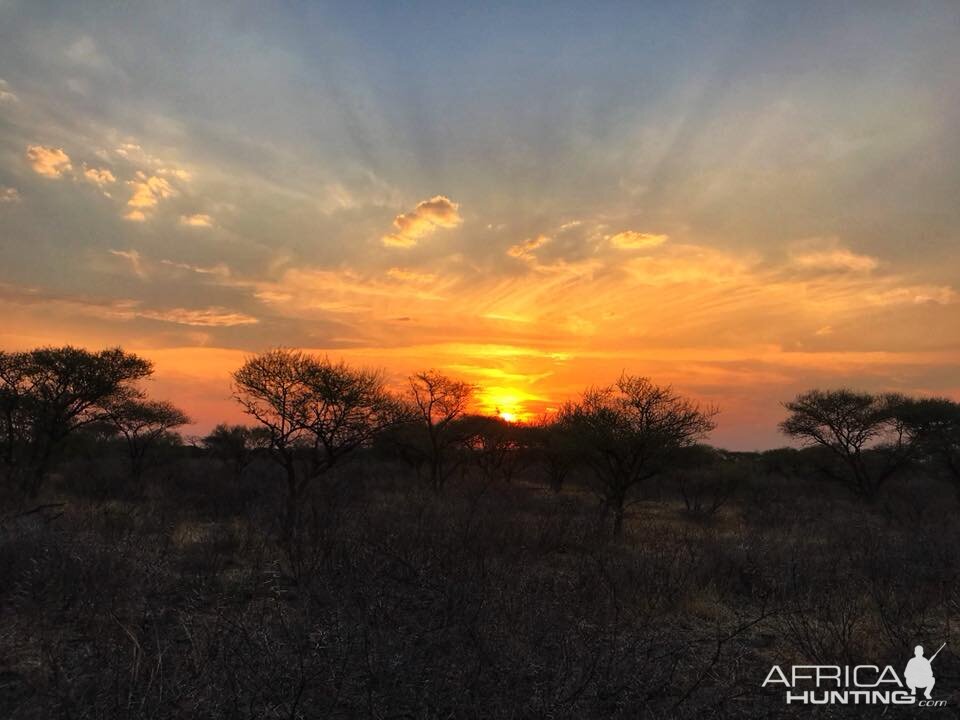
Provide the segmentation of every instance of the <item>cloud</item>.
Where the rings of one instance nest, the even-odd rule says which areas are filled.
[[[628,250],[654,248],[664,244],[669,239],[667,235],[663,234],[659,234],[643,233],[631,230],[627,230],[615,234],[609,237],[610,244],[615,248]]]
[[[535,259],[533,252],[547,243],[550,242],[550,238],[544,235],[540,235],[523,241],[522,242],[512,246],[507,250],[507,254],[511,257],[529,261]]]
[[[192,176],[188,171],[179,168],[167,167],[158,168],[158,174],[166,176],[171,176],[183,181],[189,181]]]
[[[106,320],[129,321],[139,318],[195,327],[229,327],[258,324],[259,319],[250,315],[219,306],[194,309],[183,308],[161,309],[142,308],[140,300],[126,299],[105,299],[51,292],[41,288],[18,286],[0,283],[0,302],[10,302],[22,305],[52,305]],[[128,259],[139,257],[135,251],[110,251]]]
[[[124,143],[115,149],[115,153],[125,158],[129,158],[131,154],[139,154],[143,151],[140,145],[133,143]]]
[[[200,266],[176,262],[170,260],[164,259],[161,264],[179,269],[186,270],[199,274],[206,275],[212,275],[225,278],[230,276],[231,272],[229,267],[222,263],[209,267]]]
[[[0,186],[0,203],[18,203],[22,200],[17,188]]]
[[[135,275],[141,278],[145,278],[146,274],[142,265],[141,257],[138,251],[134,250],[118,250],[112,249],[108,252],[115,256],[126,259],[130,264]]]
[[[112,184],[116,182],[116,178],[110,170],[105,168],[94,168],[85,166],[83,173],[84,179],[102,189],[107,185]]]
[[[857,254],[845,248],[834,248],[800,253],[792,255],[791,262],[794,266],[806,270],[835,271],[865,273],[878,268],[879,262],[876,258],[870,256]]]
[[[180,224],[192,227],[210,227],[213,225],[213,221],[210,215],[206,214],[193,214],[189,215],[181,215],[180,220]]]
[[[918,286],[897,287],[882,292],[868,294],[866,298],[868,302],[881,306],[905,304],[929,304],[948,305],[956,302],[958,295],[950,286],[930,286],[922,285]]]
[[[386,272],[387,276],[396,280],[403,282],[417,283],[419,284],[433,282],[437,276],[432,273],[425,273],[397,267],[392,267]]]
[[[184,325],[203,327],[228,327],[257,324],[259,320],[252,316],[220,307],[212,307],[203,309],[194,309],[178,308],[167,310],[143,310],[136,313],[138,317]]]
[[[67,47],[65,51],[66,56],[73,64],[85,67],[89,69],[98,70],[113,69],[111,64],[99,50],[91,37],[85,35],[80,37]]]
[[[385,235],[381,239],[385,246],[406,248],[416,245],[419,239],[435,232],[438,227],[448,229],[457,227],[463,222],[458,210],[460,206],[441,194],[430,199],[418,203],[414,210],[408,213],[403,213],[395,217],[393,224],[397,232]]]
[[[0,102],[15,102],[19,99],[13,92],[9,90],[9,84],[4,80],[0,78]]]
[[[146,211],[151,211],[156,207],[160,200],[171,197],[177,194],[176,189],[164,178],[157,176],[147,176],[143,171],[137,171],[136,179],[127,182],[134,190],[133,194],[127,203],[128,211],[124,217],[129,220],[136,221],[144,221],[146,217]]]
[[[57,148],[41,145],[31,145],[27,147],[26,156],[34,171],[45,177],[56,179],[62,177],[64,173],[70,172],[72,167],[70,158],[62,148]]]
[[[843,245],[838,237],[813,237],[794,242],[790,246],[787,266],[791,269],[812,272],[867,274],[877,269],[881,265],[876,257],[855,253]]]
[[[292,300],[294,296],[290,293],[273,290],[261,290],[254,293],[254,295],[257,299],[267,303],[286,303]]]

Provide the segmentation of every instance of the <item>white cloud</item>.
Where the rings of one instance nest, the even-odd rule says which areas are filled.
[[[0,203],[18,203],[22,200],[17,188],[0,186]]]

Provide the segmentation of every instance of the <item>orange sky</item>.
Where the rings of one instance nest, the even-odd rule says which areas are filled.
[[[297,347],[383,369],[397,389],[410,373],[432,367],[478,385],[477,410],[528,419],[624,372],[644,375],[721,409],[712,442],[737,449],[778,446],[782,402],[815,385],[960,396],[960,101],[957,7],[930,5],[914,12],[848,3],[710,6],[562,5],[545,12],[523,5],[494,12],[467,5],[459,14],[427,12],[416,4],[372,15],[348,4],[241,8],[214,0],[171,12],[161,4],[69,4],[53,13],[45,3],[0,2],[0,349],[22,349],[44,344],[121,345],[156,361],[152,393],[178,402],[198,421],[189,434],[241,416],[230,398],[229,375],[249,354],[278,346]]]

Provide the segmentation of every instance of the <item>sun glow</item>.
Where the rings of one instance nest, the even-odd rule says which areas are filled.
[[[490,387],[480,387],[477,396],[477,404],[480,411],[486,414],[496,416],[508,422],[522,422],[526,421],[535,414],[531,403],[535,404],[541,399],[528,391],[516,388]]]

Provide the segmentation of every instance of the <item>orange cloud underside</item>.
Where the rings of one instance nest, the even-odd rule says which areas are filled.
[[[550,245],[541,239],[518,244],[525,272],[514,276],[468,275],[445,264],[394,266],[378,273],[300,268],[278,273],[274,280],[242,279],[227,270],[197,276],[247,294],[251,302],[242,309],[224,307],[159,309],[56,298],[45,303],[21,299],[0,337],[2,348],[69,342],[89,346],[119,343],[156,361],[155,392],[183,404],[205,429],[217,421],[242,419],[230,397],[229,374],[250,353],[215,347],[217,330],[243,326],[264,339],[244,346],[253,351],[285,342],[267,332],[274,321],[341,328],[307,349],[386,370],[391,384],[400,390],[411,371],[433,367],[476,384],[475,411],[526,421],[551,410],[586,387],[611,382],[623,371],[646,375],[722,409],[714,442],[742,448],[778,443],[775,427],[783,412],[779,403],[805,387],[844,384],[956,395],[958,389],[944,380],[960,361],[960,349],[946,341],[958,315],[954,290],[884,271],[879,262],[829,243],[802,247],[778,263],[698,245],[661,241],[644,248],[638,233],[630,252],[603,242],[610,255],[597,254],[581,261],[541,260],[538,253]],[[130,328],[144,319],[163,324],[166,330]]]

